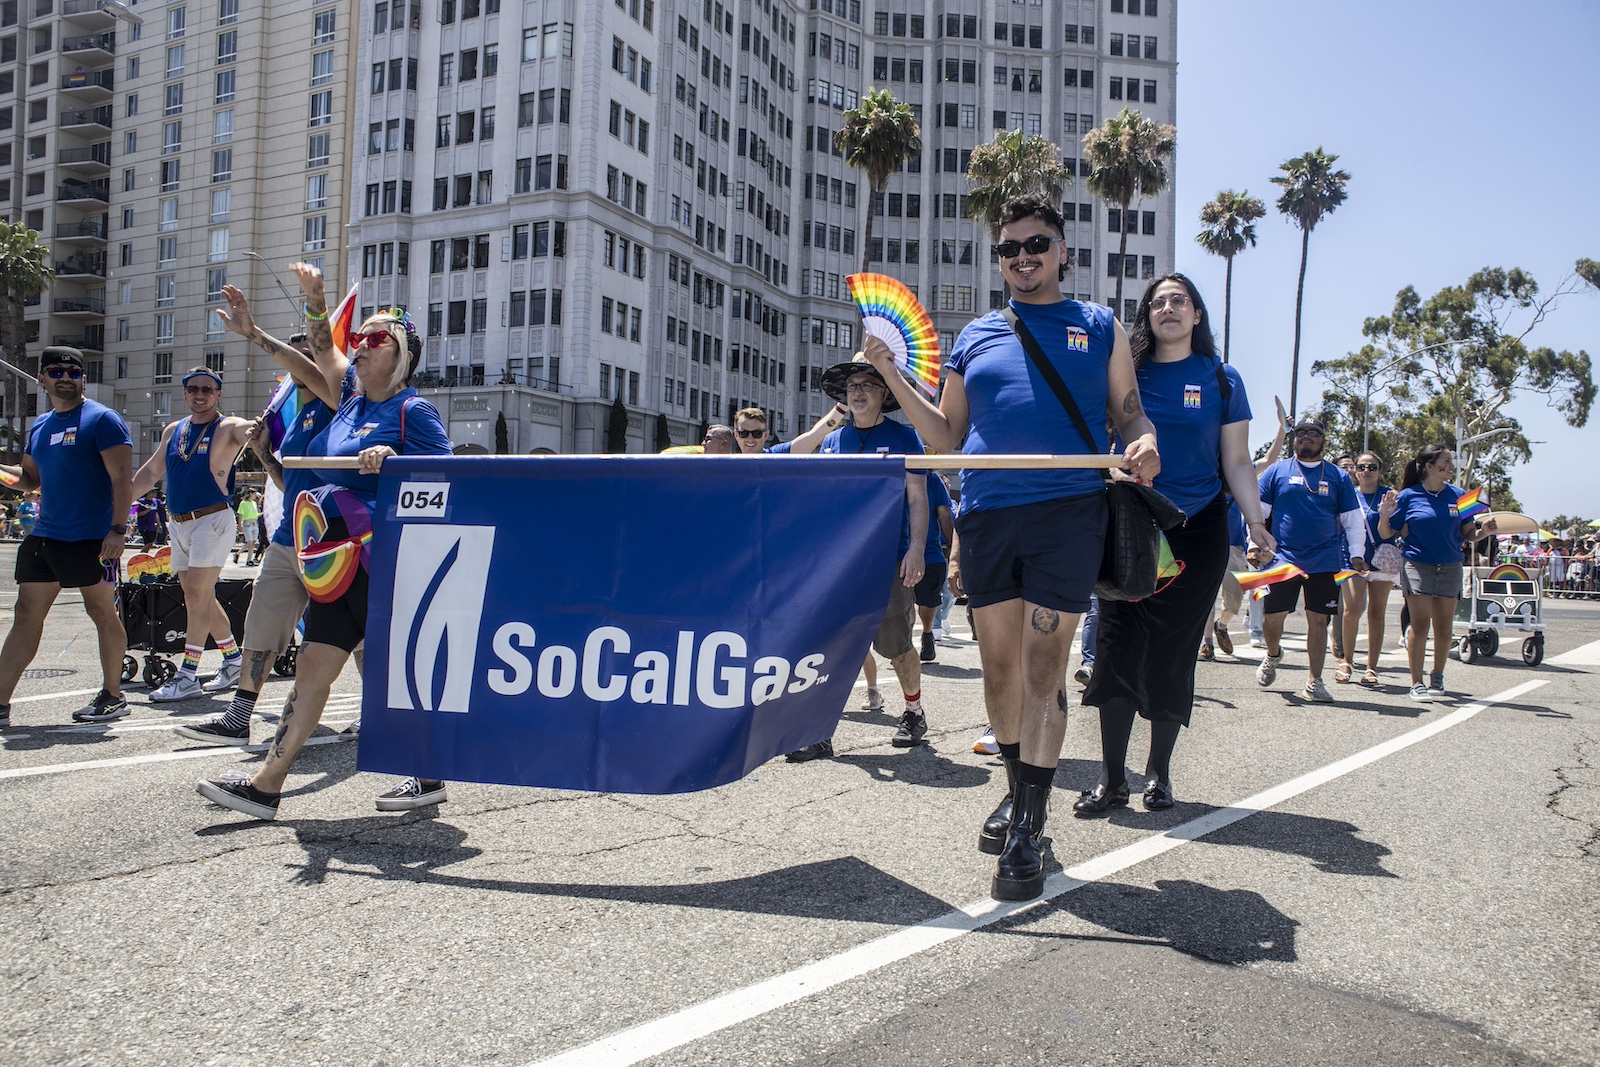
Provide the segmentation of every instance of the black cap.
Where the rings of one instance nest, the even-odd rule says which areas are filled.
[[[85,364],[81,351],[75,348],[64,346],[50,346],[43,349],[40,359],[40,370],[53,366],[66,366],[83,369]]]
[[[1293,428],[1294,432],[1298,432],[1302,430],[1312,430],[1326,437],[1326,426],[1320,419],[1307,415],[1303,415],[1298,418]]]

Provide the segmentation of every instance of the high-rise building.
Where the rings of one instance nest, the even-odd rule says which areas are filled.
[[[136,462],[148,456],[166,423],[183,412],[180,378],[190,366],[209,365],[225,376],[224,411],[249,415],[260,411],[279,379],[275,363],[223,329],[212,314],[228,281],[246,288],[262,327],[286,338],[301,321],[296,292],[284,268],[299,258],[325,266],[334,300],[342,290],[348,123],[352,73],[347,58],[355,17],[348,0],[169,0],[165,4],[90,0],[0,0],[0,122],[17,130],[0,154],[0,209],[50,238],[57,275],[50,291],[27,315],[30,338],[85,348],[93,396],[123,413],[133,433]]]
[[[1175,114],[1175,0],[953,0],[935,11],[914,0],[747,0],[741,3],[561,0],[502,10],[499,0],[364,1],[356,45],[348,261],[364,310],[404,303],[427,337],[419,385],[435,398],[457,444],[491,447],[497,413],[507,416],[512,451],[601,451],[608,446],[611,408],[619,398],[629,414],[629,451],[697,440],[698,427],[752,403],[768,410],[776,433],[792,437],[828,405],[816,387],[819,372],[860,346],[860,326],[843,279],[864,265],[898,277],[920,294],[948,346],[965,323],[1003,298],[986,233],[967,216],[965,170],[971,151],[998,130],[1018,129],[1052,138],[1076,173],[1083,134],[1125,105],[1170,122]],[[1132,298],[1145,280],[1173,266],[1175,222],[1170,192],[1123,213],[1096,202],[1079,179],[1064,199],[1074,266],[1065,287],[1082,299],[1110,300],[1119,271]],[[924,151],[893,176],[878,203],[831,145],[843,115],[869,86],[885,87],[913,107],[923,125]],[[1128,226],[1128,260],[1115,258],[1122,226]],[[878,210],[870,248],[865,241],[866,210]]]

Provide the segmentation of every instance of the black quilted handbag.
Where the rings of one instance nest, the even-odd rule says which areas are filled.
[[[1103,559],[1095,589],[1096,596],[1108,600],[1138,600],[1154,595],[1158,582],[1161,531],[1185,521],[1185,513],[1154,488],[1128,479],[1113,479],[1109,471],[1104,471],[1108,517]],[[1022,343],[1023,347],[1086,441],[1095,440],[1065,383],[1014,310],[1008,306],[1002,313]]]

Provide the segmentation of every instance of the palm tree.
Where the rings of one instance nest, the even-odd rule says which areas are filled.
[[[1123,283],[1130,207],[1136,199],[1155,196],[1165,189],[1171,179],[1168,164],[1176,150],[1176,129],[1170,124],[1161,124],[1126,106],[1119,115],[1111,117],[1084,137],[1084,162],[1092,168],[1087,180],[1088,189],[1108,205],[1120,205],[1122,216],[1114,310],[1121,317]]]
[[[44,291],[55,273],[47,261],[51,251],[38,232],[0,219],[0,348],[13,366],[26,369],[25,318],[24,301]],[[21,433],[20,393],[16,374],[6,372],[5,401],[6,452],[11,459],[18,452]]]
[[[972,217],[986,223],[992,234],[999,231],[1001,211],[1007,202],[1018,197],[1033,196],[1052,203],[1058,203],[1071,182],[1071,176],[1061,162],[1056,144],[1042,137],[1025,135],[1020,130],[997,132],[993,140],[976,148],[972,153],[966,177],[969,184],[968,205]]]
[[[1223,362],[1229,362],[1229,339],[1231,324],[1231,287],[1233,259],[1240,251],[1256,245],[1256,232],[1253,223],[1264,216],[1264,204],[1260,199],[1249,196],[1248,192],[1223,191],[1201,208],[1201,220],[1204,227],[1196,236],[1196,240],[1207,252],[1224,257],[1227,263],[1225,293],[1225,316]]]
[[[1289,417],[1294,419],[1296,409],[1303,303],[1303,293],[1310,233],[1318,222],[1346,200],[1346,185],[1352,176],[1346,172],[1332,169],[1339,156],[1328,154],[1319,146],[1316,150],[1288,160],[1280,166],[1283,173],[1270,179],[1284,190],[1276,204],[1277,209],[1302,231],[1302,254],[1297,291]]]
[[[918,124],[910,107],[896,100],[887,89],[875,89],[865,92],[859,107],[844,111],[842,128],[835,134],[834,144],[844,155],[847,164],[865,170],[869,192],[866,201],[867,215],[863,240],[863,271],[870,270],[870,250],[876,201],[884,189],[890,176],[901,168],[907,158],[921,152],[923,147]]]

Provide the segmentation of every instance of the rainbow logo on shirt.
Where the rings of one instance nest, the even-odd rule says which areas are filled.
[[[71,446],[75,445],[77,427],[72,427],[63,431],[62,442],[63,446]]]
[[[1085,330],[1072,326],[1066,327],[1068,347],[1069,351],[1086,353],[1089,351],[1088,336]]]
[[[365,424],[351,434],[351,438],[363,438],[376,430],[380,425],[376,422],[371,422]]]
[[[1196,384],[1185,384],[1184,389],[1184,397],[1183,404],[1186,409],[1201,409],[1201,386]]]

